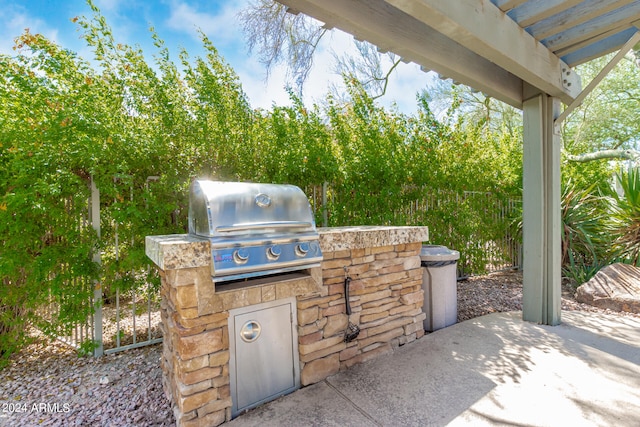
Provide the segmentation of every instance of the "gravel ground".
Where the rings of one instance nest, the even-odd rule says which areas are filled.
[[[39,336],[37,341],[15,356],[10,365],[0,372],[0,426],[170,426],[175,424],[173,414],[163,393],[160,366],[161,344],[105,356],[100,358],[78,357],[74,350],[59,342],[50,342]]]
[[[39,336],[36,342],[14,356],[11,364],[0,372],[0,426],[169,426],[174,424],[174,417],[162,390],[160,365],[161,344],[109,355],[99,358],[79,358],[74,350],[59,342],[50,342]],[[459,321],[495,312],[521,310],[522,276],[520,272],[503,272],[469,279],[458,283],[458,317]],[[614,313],[576,302],[569,287],[564,288],[562,303],[563,310],[580,310],[639,317],[638,314]]]
[[[483,276],[472,277],[457,284],[458,302],[458,321],[462,321],[491,313],[522,310],[522,273],[518,271],[505,271]],[[619,312],[601,309],[587,304],[579,303],[575,300],[575,289],[567,283],[562,284],[562,297],[561,306],[563,311],[581,311],[602,313],[640,318],[640,313]]]

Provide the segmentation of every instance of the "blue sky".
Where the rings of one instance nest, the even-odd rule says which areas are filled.
[[[201,44],[198,38],[197,29],[201,29],[209,38],[238,75],[253,107],[270,108],[273,104],[280,105],[290,104],[285,87],[285,67],[279,67],[273,70],[267,82],[264,67],[259,63],[256,56],[249,54],[237,15],[238,11],[247,6],[249,0],[164,0],[156,1],[134,0],[94,0],[112,28],[117,42],[140,46],[149,59],[155,51],[148,28],[152,25],[166,44],[175,61],[180,47],[184,47],[192,58],[202,53]],[[78,16],[92,17],[92,12],[83,0],[48,1],[44,0],[14,1],[0,0],[0,53],[13,54],[13,39],[27,28],[33,33],[40,33],[64,47],[77,52],[86,59],[92,59],[92,53],[81,40],[77,25],[71,22],[72,18]],[[315,65],[304,91],[305,104],[322,101],[331,83],[340,84],[341,78],[332,72],[333,52],[340,54],[354,50],[351,36],[336,30],[323,39],[315,58]],[[416,109],[416,93],[429,84],[430,78],[414,64],[402,64],[394,74],[386,95],[381,101],[385,107],[395,103],[401,111],[409,113]]]

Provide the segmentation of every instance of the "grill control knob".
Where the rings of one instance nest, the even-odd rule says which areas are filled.
[[[309,250],[309,243],[301,243],[296,246],[295,251],[297,256],[302,257],[306,256]]]
[[[249,253],[247,249],[243,248],[242,248],[235,251],[234,250],[233,257],[234,261],[238,264],[244,264],[248,261],[249,257]]]
[[[320,252],[320,248],[318,242],[314,241],[310,243],[310,251],[313,253],[311,254],[318,255]]]
[[[272,245],[267,251],[267,255],[270,259],[274,259],[274,260],[279,258],[282,252],[281,246],[277,245]]]

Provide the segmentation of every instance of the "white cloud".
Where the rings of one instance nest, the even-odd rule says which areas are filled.
[[[198,29],[204,32],[210,39],[215,40],[219,43],[223,41],[227,42],[238,39],[239,29],[236,24],[237,20],[236,16],[239,10],[244,6],[244,2],[233,2],[225,3],[219,11],[215,14],[210,13],[200,10],[194,5],[178,1],[173,1],[170,5],[170,14],[165,23],[168,28],[191,35],[194,39],[199,40]]]
[[[417,99],[417,93],[426,88],[433,79],[437,78],[433,72],[428,73],[421,70],[417,64],[413,63],[403,63],[397,67],[390,80],[387,90],[388,96],[382,98],[383,105],[387,106],[394,102],[396,103],[399,110],[406,113],[415,112],[418,104]]]
[[[264,79],[264,74],[257,73],[256,70],[262,70],[262,66],[254,61],[246,61],[241,68],[236,67],[234,68],[240,79],[244,91],[248,96],[250,103],[253,108],[262,108],[268,110],[274,105],[290,105],[289,96],[285,89],[285,76],[286,72],[283,66],[278,67],[273,70],[267,82]]]
[[[252,107],[268,109],[275,105],[291,105],[290,98],[286,89],[287,83],[287,69],[286,64],[279,64],[272,69],[267,82],[265,84],[265,67],[259,63],[255,57],[237,55],[232,58],[227,58],[240,78],[243,88],[250,100]],[[350,36],[342,33],[335,36],[328,37],[320,43],[314,56],[314,64],[303,89],[303,102],[309,106],[315,103],[320,103],[326,99],[331,84],[341,85],[342,78],[333,72],[334,59],[332,53],[335,46],[344,49],[351,45]]]

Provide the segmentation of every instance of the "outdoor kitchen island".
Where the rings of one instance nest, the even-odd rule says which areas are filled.
[[[254,394],[280,365],[291,363],[292,378],[274,378],[274,383],[280,383],[284,394],[297,388],[318,382],[340,370],[379,356],[423,336],[423,298],[420,253],[422,243],[428,240],[428,227],[371,227],[318,228],[319,242],[323,257],[322,265],[298,272],[220,285],[212,281],[210,242],[190,235],[147,236],[146,253],[158,267],[162,279],[163,387],[172,404],[178,426],[209,426],[221,424],[247,408],[276,397],[271,390],[244,403],[234,401],[248,399],[241,393],[244,387]],[[263,339],[284,341],[255,351],[245,346],[252,342],[259,343],[261,334]],[[268,331],[284,317],[289,321],[291,331],[282,334]],[[353,326],[359,331],[346,340],[346,334]],[[349,287],[349,307],[345,302],[345,285]],[[257,385],[250,384],[256,374]],[[243,376],[244,368],[252,374]],[[289,318],[289,306],[293,315]]]

